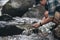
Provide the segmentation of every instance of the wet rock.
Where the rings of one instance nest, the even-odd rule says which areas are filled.
[[[9,24],[5,21],[0,21],[0,36],[7,36],[11,35],[9,36],[21,34],[22,33],[24,29],[19,29],[21,28],[16,27],[16,25],[12,24],[14,25]]]
[[[3,15],[1,16],[0,17],[0,21],[8,21],[13,20],[12,16],[8,15]]]
[[[54,32],[54,37],[60,39],[60,25],[58,25],[54,30],[54,31],[53,34]]]
[[[34,1],[36,0],[31,1],[33,0],[10,0],[4,7],[3,5],[2,13],[4,14],[8,14],[12,16],[20,16],[20,17],[28,11],[28,8],[32,7],[32,6],[35,2]]]
[[[29,10],[22,16],[25,17],[35,18],[39,18],[39,19],[43,17],[44,16],[45,8],[39,4],[37,5],[33,5],[33,7],[29,8]]]

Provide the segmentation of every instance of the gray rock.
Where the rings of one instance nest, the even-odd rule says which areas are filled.
[[[2,13],[5,14],[3,13],[8,14],[12,16],[20,16],[20,17],[25,13],[29,10],[27,9],[33,6],[33,4],[35,4],[35,2],[34,2],[35,0],[31,1],[33,0],[10,0],[7,4],[3,6]]]
[[[43,17],[44,16],[45,8],[39,4],[37,5],[35,5],[35,7],[28,8],[30,9],[22,16],[25,17],[35,18],[39,18],[39,19]]]

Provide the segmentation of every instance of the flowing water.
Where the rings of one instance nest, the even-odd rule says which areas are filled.
[[[36,32],[32,31],[36,28],[32,27],[32,24],[33,22],[39,22],[39,19],[36,19],[36,18],[27,18],[26,16],[25,18],[15,17],[13,19],[16,19],[8,22],[0,21],[0,26],[1,24],[5,24],[5,25],[12,25],[13,24],[14,25],[15,23],[16,27],[21,28],[21,29],[26,29],[22,32],[22,34],[19,35],[7,36],[6,37],[0,37],[0,40],[55,40],[52,34],[52,32],[49,33],[50,30],[48,32],[47,29],[50,29],[50,27],[48,25],[52,25],[53,24],[54,25],[54,23],[51,22],[47,24],[45,24],[45,26],[38,28],[39,30],[36,31]],[[44,31],[48,33],[44,34]],[[2,27],[4,27],[3,25]],[[45,28],[47,28],[46,30]],[[44,28],[44,29],[43,29]],[[45,30],[44,30],[45,29]],[[42,30],[43,30],[43,31]],[[38,31],[38,32],[37,32]],[[41,31],[42,31],[42,32]],[[37,32],[37,33],[36,32]]]

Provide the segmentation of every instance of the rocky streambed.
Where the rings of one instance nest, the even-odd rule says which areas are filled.
[[[50,30],[46,30],[51,28],[47,26],[53,24],[52,22],[51,22],[47,24],[44,25],[46,26],[41,27],[37,29],[36,30],[33,26],[32,28],[32,24],[35,22],[39,22],[40,20],[36,18],[30,18],[26,17],[22,18],[18,17],[13,17],[13,20],[7,21],[0,21],[0,27],[1,25],[0,30],[0,40],[55,40],[52,34],[52,32],[49,33]],[[45,30],[45,32],[46,32],[48,33],[43,34]],[[11,25],[15,25],[16,26],[11,26]],[[46,28],[48,29],[45,29]],[[39,29],[39,30],[38,31],[38,29]],[[1,30],[2,30],[2,31],[1,32]]]

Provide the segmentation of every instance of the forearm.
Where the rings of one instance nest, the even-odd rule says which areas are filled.
[[[53,18],[48,18],[46,19],[41,21],[40,25],[43,25],[53,20]]]

